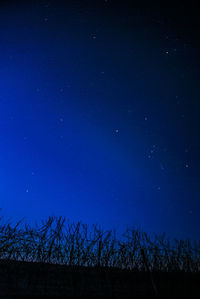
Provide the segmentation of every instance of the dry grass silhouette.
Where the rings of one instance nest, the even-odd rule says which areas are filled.
[[[132,229],[128,229],[120,238],[116,238],[116,232],[111,230],[107,231],[100,229],[97,225],[89,226],[80,222],[74,223],[70,223],[63,217],[50,216],[47,220],[43,220],[38,226],[37,222],[33,228],[22,220],[14,224],[8,221],[3,221],[2,216],[0,219],[0,259],[7,259],[11,260],[62,264],[70,266],[103,267],[113,267],[138,271],[146,271],[151,272],[155,271],[170,272],[184,271],[185,272],[199,272],[200,268],[200,242],[187,240],[170,239],[164,234],[151,236],[142,231]]]

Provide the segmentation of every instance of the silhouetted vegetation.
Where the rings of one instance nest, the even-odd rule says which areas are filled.
[[[103,267],[113,267],[138,271],[151,271],[174,272],[180,271],[189,272],[199,272],[200,268],[200,242],[187,240],[170,239],[165,234],[161,235],[154,234],[153,237],[142,231],[129,229],[118,239],[115,231],[105,231],[99,228],[97,225],[89,226],[80,222],[74,223],[69,223],[65,218],[52,216],[42,221],[38,226],[37,222],[33,228],[22,220],[17,223],[5,222],[1,217],[0,230],[0,259],[7,259],[11,260],[62,264],[70,266]]]

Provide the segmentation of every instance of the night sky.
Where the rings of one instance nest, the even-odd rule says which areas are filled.
[[[200,125],[199,38],[198,33],[199,13],[191,1],[180,1],[171,5],[162,1],[158,4],[146,3],[142,1],[122,1],[107,0],[83,1],[38,0],[33,1],[0,1],[0,199],[1,215],[14,219],[25,218],[28,223],[51,215],[64,216],[71,221],[82,221],[89,224],[97,223],[106,228],[116,228],[121,232],[128,226],[139,227],[146,231],[159,233],[166,232],[169,236],[198,238],[200,231],[200,144],[199,131]]]

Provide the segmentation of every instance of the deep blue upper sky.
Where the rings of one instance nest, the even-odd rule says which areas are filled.
[[[200,150],[199,129],[200,125],[199,84],[199,46],[195,8],[181,4],[177,7],[147,6],[141,1],[133,6],[132,1],[61,1],[2,1],[0,5],[0,198],[1,215],[17,219],[25,217],[29,222],[52,215],[62,215],[73,221],[81,220],[86,223],[98,223],[107,228],[116,228],[123,230],[128,226],[139,226],[145,230],[159,233],[164,231],[173,236],[198,238],[200,230],[199,212],[200,208]]]

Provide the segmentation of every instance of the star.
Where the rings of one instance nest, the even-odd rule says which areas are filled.
[[[160,168],[161,170],[165,170],[165,169],[162,163],[160,161]]]

